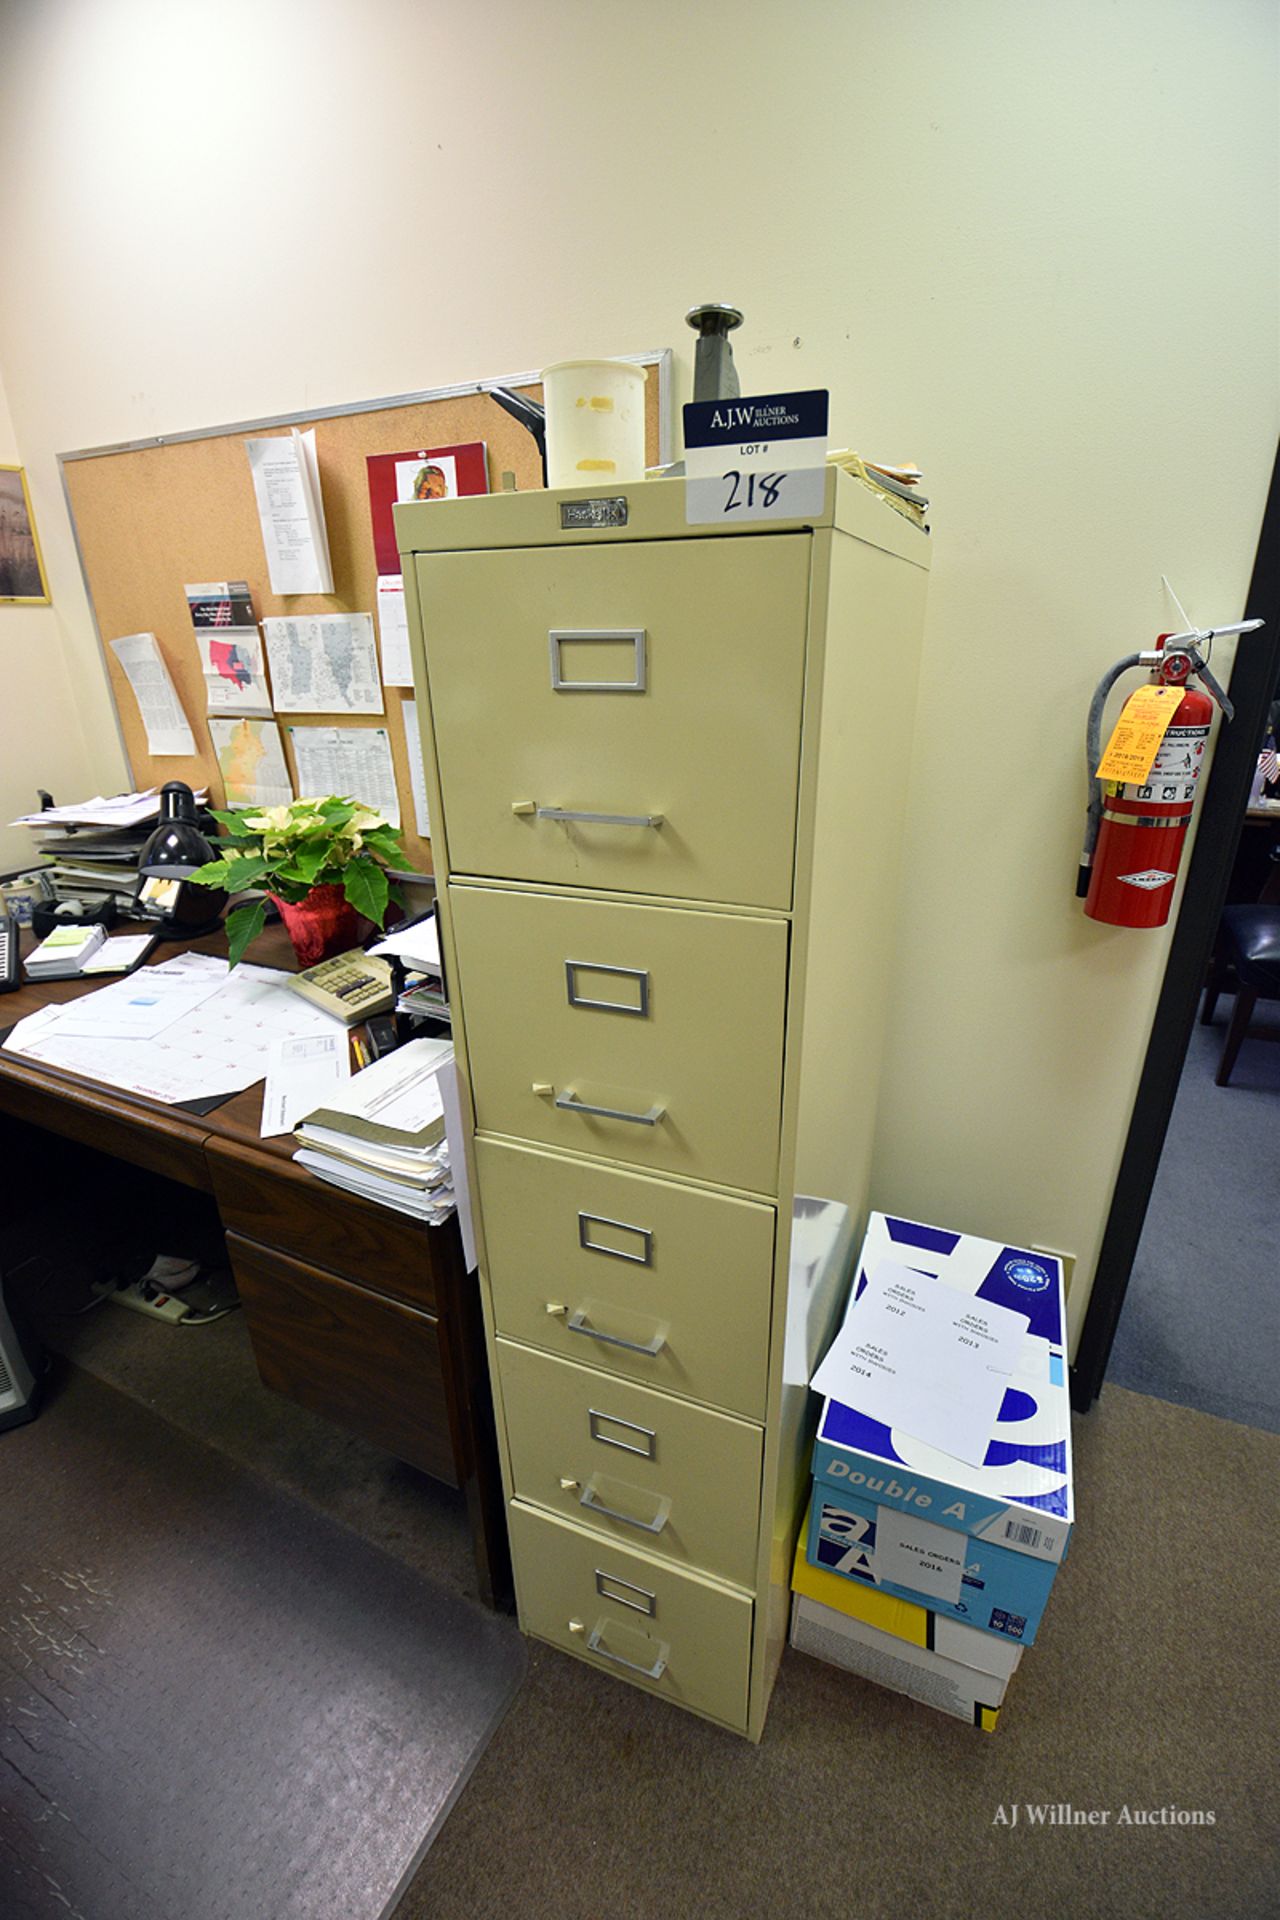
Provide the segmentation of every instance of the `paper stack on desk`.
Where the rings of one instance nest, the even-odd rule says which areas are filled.
[[[286,972],[243,963],[231,974],[226,961],[197,953],[185,953],[62,1005],[48,1006],[18,1022],[4,1043],[6,1050],[170,1105],[225,1096],[245,1089],[265,1075],[271,1042],[282,1037],[333,1032],[333,1019],[288,989]]]
[[[325,1181],[435,1225],[454,1212],[455,1198],[440,1076],[453,1068],[452,1042],[420,1038],[409,1042],[362,1070],[294,1130],[300,1147],[294,1158]]]

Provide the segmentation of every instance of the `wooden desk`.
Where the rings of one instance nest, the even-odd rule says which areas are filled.
[[[293,1138],[261,1139],[261,1083],[201,1117],[0,1051],[0,1113],[215,1196],[259,1371],[264,1383],[465,1493],[480,1589],[490,1605],[510,1599],[510,1568],[477,1284],[465,1270],[456,1218],[434,1229],[324,1183],[292,1161]],[[0,999],[0,1027],[44,1006],[72,1000],[104,982],[100,980],[29,983]],[[254,943],[252,960],[292,969],[293,955],[283,928],[273,927]],[[190,950],[226,955],[220,933],[186,944]],[[183,949],[170,941],[156,948],[151,964]]]

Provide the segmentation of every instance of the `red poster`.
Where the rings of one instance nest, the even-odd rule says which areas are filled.
[[[488,493],[487,453],[485,443],[478,442],[444,447],[367,456],[368,479],[377,570],[379,575],[400,574],[400,563],[392,512],[395,503],[417,499],[445,499]]]

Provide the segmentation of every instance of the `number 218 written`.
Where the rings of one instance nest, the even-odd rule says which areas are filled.
[[[721,477],[726,481],[732,481],[732,487],[724,508],[727,513],[744,506],[751,507],[759,503],[764,509],[772,508],[778,497],[782,484],[787,476],[783,473],[770,473],[764,474],[748,473],[745,477],[745,496],[742,492],[744,477],[740,471],[732,470]]]

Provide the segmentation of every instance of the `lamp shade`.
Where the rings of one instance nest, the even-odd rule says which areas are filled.
[[[141,880],[136,899],[141,908],[174,930],[191,935],[216,927],[228,897],[224,890],[190,884],[190,875],[216,857],[208,841],[197,825],[194,793],[184,782],[167,782],[161,789],[159,822],[145,843],[138,862]]]

